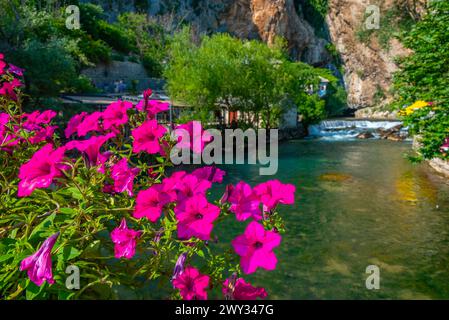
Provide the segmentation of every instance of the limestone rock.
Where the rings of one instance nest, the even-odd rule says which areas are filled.
[[[407,55],[411,52],[403,46],[397,39],[390,39],[388,50],[381,47],[376,37],[371,37],[370,43],[363,43],[357,38],[357,34],[364,22],[366,8],[374,2],[367,0],[329,0],[329,12],[326,18],[331,38],[341,56],[345,69],[344,77],[348,94],[348,107],[355,109],[370,107],[378,103],[375,98],[380,89],[385,96],[382,100],[382,104],[388,103],[391,99],[388,89],[391,87],[392,75],[397,69],[394,58]],[[418,9],[414,8],[414,12],[422,12],[423,0],[416,1],[410,0],[385,0],[380,2],[381,13],[387,11],[397,4],[418,6]],[[389,26],[380,26],[380,28]]]

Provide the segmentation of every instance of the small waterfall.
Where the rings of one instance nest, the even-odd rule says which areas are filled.
[[[401,121],[384,121],[348,119],[333,119],[331,120],[326,120],[322,121],[318,124],[309,126],[309,136],[313,138],[317,138],[329,140],[349,140],[356,139],[359,134],[364,133],[370,133],[373,138],[380,138],[380,131],[386,131],[403,124]],[[407,130],[405,127],[400,130],[405,134]]]

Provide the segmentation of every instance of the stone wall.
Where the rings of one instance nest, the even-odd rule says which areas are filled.
[[[114,82],[122,80],[126,85],[128,91],[132,86],[132,81],[138,81],[137,86],[137,91],[142,91],[145,89],[150,88],[158,90],[161,90],[165,84],[163,80],[148,77],[145,69],[141,64],[127,61],[114,61],[109,64],[98,64],[96,67],[85,69],[81,73],[91,79],[97,88],[106,92],[114,92]]]

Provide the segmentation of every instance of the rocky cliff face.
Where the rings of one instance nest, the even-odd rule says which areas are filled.
[[[194,30],[200,33],[228,32],[240,38],[259,39],[271,44],[276,36],[282,36],[287,40],[290,52],[293,57],[315,65],[321,65],[332,59],[325,48],[327,41],[316,37],[313,29],[308,22],[298,16],[293,0],[164,0],[152,0],[143,5],[142,1],[98,0],[96,1],[83,1],[99,4],[104,8],[112,21],[122,11],[134,11],[138,8],[143,8],[152,16],[168,27],[175,27],[184,22],[191,24]]]
[[[389,95],[388,91],[391,84],[392,77],[392,73],[398,69],[393,58],[409,54],[395,38],[390,39],[388,50],[381,47],[377,38],[373,37],[367,42],[362,42],[357,38],[357,33],[362,27],[366,18],[365,13],[366,8],[373,2],[369,0],[329,0],[329,12],[326,19],[332,40],[341,56],[345,69],[344,77],[348,94],[348,106],[355,109],[372,106],[372,105],[381,101],[376,101],[376,95],[381,98],[384,104],[389,100]],[[393,1],[385,1],[382,6],[381,13],[385,12],[394,4]],[[389,27],[380,25],[379,27]]]
[[[293,57],[317,66],[323,66],[332,61],[332,58],[326,49],[327,40],[317,37],[314,30],[304,17],[297,13],[294,0],[203,0],[152,0],[146,2],[144,9],[152,16],[167,24],[178,24],[182,21],[189,22],[198,33],[228,32],[241,38],[260,39],[271,44],[276,36],[282,36],[287,40],[290,52]],[[388,90],[391,83],[392,74],[396,69],[394,58],[408,53],[397,40],[391,38],[388,50],[382,48],[374,36],[368,43],[363,43],[357,38],[357,33],[364,20],[365,10],[374,1],[370,0],[328,0],[329,9],[326,21],[330,39],[336,46],[344,66],[344,78],[348,96],[348,107],[355,109],[363,108],[379,103],[379,96],[384,102],[389,100]],[[141,10],[143,1],[126,1],[110,0],[108,1],[97,1],[112,15],[123,10],[134,10],[138,2]],[[376,0],[384,12],[397,3],[419,3],[425,0]]]
[[[303,19],[298,16],[293,0],[240,0],[234,2],[229,8],[221,17],[222,21],[226,24],[228,31],[242,38],[249,38],[254,37],[259,38],[269,44],[273,42],[276,36],[283,36],[288,42],[289,50],[292,56],[297,59],[302,59],[311,64],[323,64],[331,59],[325,48],[327,42],[323,39],[317,38],[312,27]]]

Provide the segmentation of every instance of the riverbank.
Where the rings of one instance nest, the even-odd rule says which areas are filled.
[[[435,158],[430,160],[426,160],[429,166],[439,173],[449,178],[449,162],[439,158]],[[413,141],[413,150],[417,151],[419,149],[420,145],[419,140],[419,136],[414,136]]]
[[[445,176],[449,178],[449,162],[438,158],[434,158],[434,159],[428,161],[428,164],[436,171]]]

